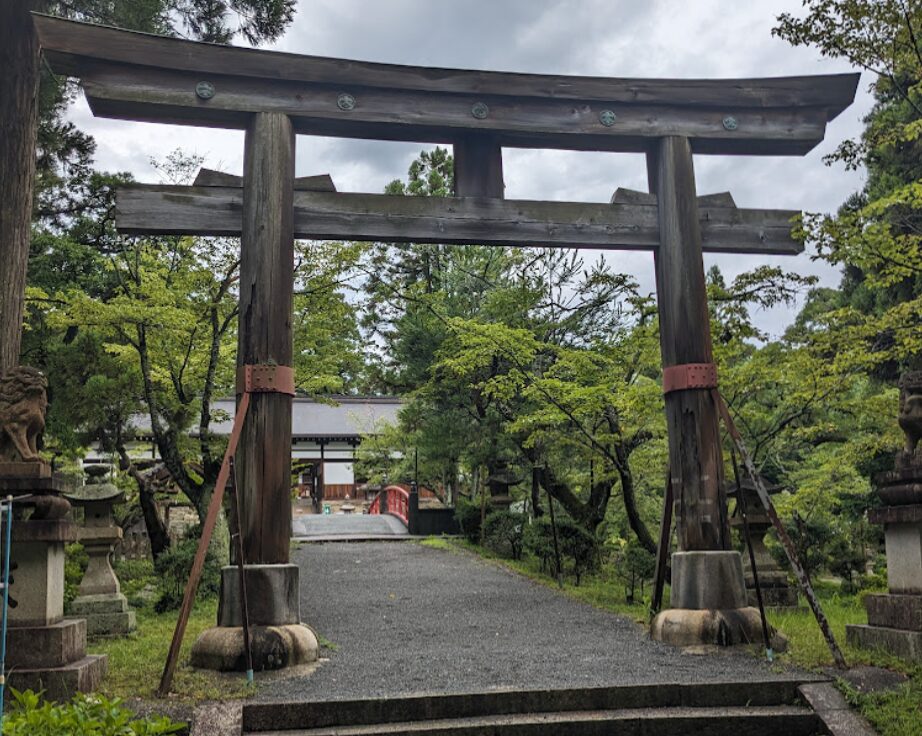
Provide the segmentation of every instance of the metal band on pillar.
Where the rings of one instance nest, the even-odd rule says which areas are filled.
[[[667,394],[677,391],[700,389],[712,389],[717,387],[717,372],[716,365],[712,363],[689,363],[663,367],[663,393]]]
[[[238,366],[236,380],[236,390],[237,394],[252,393],[280,393],[295,396],[294,371],[292,367],[268,364]]]

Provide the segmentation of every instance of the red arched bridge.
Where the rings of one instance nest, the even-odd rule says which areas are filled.
[[[454,509],[449,507],[431,508],[420,508],[419,493],[414,486],[389,485],[381,490],[373,499],[364,513],[311,514],[294,517],[292,533],[296,538],[317,541],[357,540],[362,539],[384,539],[458,533],[459,529],[454,516]]]

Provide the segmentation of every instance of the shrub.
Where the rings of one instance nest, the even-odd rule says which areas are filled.
[[[481,523],[481,508],[479,504],[469,499],[463,497],[459,497],[456,504],[455,511],[455,516],[458,521],[464,535],[471,543],[479,543],[480,539]]]
[[[625,583],[625,596],[627,602],[632,603],[636,597],[636,590],[639,586],[641,596],[643,596],[644,581],[652,578],[655,571],[655,556],[639,544],[635,539],[631,539],[618,554],[615,561],[616,575]]]
[[[156,736],[175,733],[185,729],[185,724],[174,722],[164,716],[152,716],[137,718],[132,712],[121,706],[121,701],[117,699],[110,700],[98,695],[77,694],[69,703],[59,704],[45,701],[37,694],[31,691],[20,692],[12,690],[11,706],[3,724],[3,736],[119,736]]]
[[[169,550],[160,555],[154,566],[157,577],[157,585],[158,597],[154,605],[155,611],[159,613],[179,608],[182,603],[183,594],[189,577],[198,545],[200,528],[196,527],[188,532],[186,537],[173,543]],[[197,599],[200,600],[216,596],[220,589],[221,563],[214,552],[214,540],[208,551],[197,593]]]
[[[491,512],[484,521],[483,529],[484,545],[503,557],[510,557],[515,560],[519,560],[522,554],[524,530],[526,518],[524,514],[504,510]]]
[[[557,519],[557,533],[563,569],[565,575],[568,561],[577,585],[580,584],[582,574],[595,568],[598,562],[598,543],[596,537],[568,516],[562,516]],[[524,547],[541,561],[542,569],[549,572],[555,569],[553,530],[548,516],[542,516],[527,527],[524,536]]]
[[[155,572],[154,563],[148,558],[142,559],[124,559],[113,563],[113,568],[121,586],[121,591],[126,597],[131,605],[137,607],[143,607],[151,604],[153,596],[149,592],[157,588],[158,578]]]
[[[88,565],[88,555],[81,544],[75,543],[65,546],[65,571],[64,605],[68,607],[77,595],[79,586]]]

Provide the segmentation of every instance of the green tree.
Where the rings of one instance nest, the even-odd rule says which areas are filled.
[[[781,15],[775,33],[793,44],[817,47],[824,55],[841,58],[876,75],[872,87],[876,104],[866,119],[861,139],[845,141],[829,159],[852,168],[864,167],[868,174],[866,186],[847,201],[835,216],[810,215],[805,217],[802,234],[824,260],[844,268],[840,300],[813,317],[822,329],[815,332],[819,349],[831,354],[839,369],[868,370],[891,382],[903,368],[918,368],[922,359],[922,248],[922,146],[918,137],[922,129],[922,52],[922,6],[895,0],[808,0],[804,17]]]
[[[42,217],[57,218],[70,216],[82,207],[83,186],[89,177],[93,141],[62,120],[62,113],[75,92],[73,84],[55,79],[40,66],[39,50],[29,13],[34,10],[79,20],[169,35],[180,35],[206,41],[228,43],[238,34],[254,44],[276,39],[293,19],[296,0],[118,0],[114,2],[43,0],[9,0],[0,9],[0,66],[5,71],[0,77],[0,131],[0,217],[0,374],[19,361],[33,203]],[[36,159],[40,167],[36,177]]]

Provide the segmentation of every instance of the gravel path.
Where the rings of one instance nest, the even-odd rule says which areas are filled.
[[[765,662],[744,653],[693,655],[647,639],[641,628],[630,620],[592,608],[469,553],[436,550],[412,543],[368,543],[352,544],[309,544],[293,552],[292,561],[301,566],[302,618],[337,647],[321,654],[328,659],[309,677],[282,679],[263,689],[258,697],[266,699],[339,699],[425,692],[463,692],[509,687],[527,688],[596,686],[638,683],[764,680],[797,676],[773,671]]]

